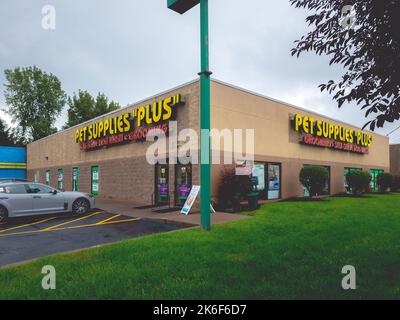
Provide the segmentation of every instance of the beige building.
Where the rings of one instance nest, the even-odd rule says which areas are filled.
[[[195,164],[149,164],[145,155],[152,143],[143,141],[149,129],[156,128],[166,133],[168,144],[174,135],[189,127],[199,133],[199,81],[193,81],[135,104],[32,143],[27,146],[28,177],[61,189],[90,192],[101,198],[128,200],[144,205],[167,204],[178,207],[183,205],[192,186],[199,184],[199,166]],[[332,194],[345,192],[345,173],[357,169],[370,171],[374,178],[370,188],[376,189],[376,176],[390,167],[388,138],[377,134],[363,131],[356,127],[218,81],[213,80],[211,86],[211,127],[217,129],[254,129],[254,165],[249,169],[258,182],[256,187],[263,199],[270,200],[302,196],[305,192],[299,181],[299,172],[304,165],[318,165],[326,167],[330,176],[325,192]],[[212,164],[212,197],[217,199],[222,165]],[[233,148],[223,139],[213,139],[214,151],[228,151]],[[177,128],[170,124],[171,120],[177,120]],[[183,148],[182,143],[178,143],[178,149]]]
[[[390,165],[391,173],[396,176],[400,176],[400,144],[392,144],[394,145],[390,145]]]

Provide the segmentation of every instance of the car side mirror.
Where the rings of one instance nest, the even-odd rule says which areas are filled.
[[[52,194],[55,195],[59,192],[57,190],[53,190]]]

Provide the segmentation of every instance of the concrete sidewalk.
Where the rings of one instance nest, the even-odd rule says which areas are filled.
[[[96,207],[111,213],[122,214],[127,216],[145,219],[179,223],[186,225],[200,226],[200,213],[192,213],[187,216],[182,214],[178,211],[163,213],[159,213],[152,211],[163,208],[157,208],[137,209],[138,204],[126,201],[107,200],[97,199],[96,202]],[[211,215],[211,224],[220,224],[226,222],[250,218],[251,217],[244,215],[219,212]]]

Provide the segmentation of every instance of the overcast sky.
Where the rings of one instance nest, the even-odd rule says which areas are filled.
[[[86,0],[82,1],[60,0],[2,0],[0,15],[0,84],[5,84],[3,69],[35,65],[58,76],[66,92],[70,95],[80,89],[87,90],[94,95],[101,92],[124,106],[196,78],[199,67],[199,7],[182,16],[166,9],[167,0]],[[360,126],[366,122],[363,112],[353,105],[346,105],[339,110],[328,94],[319,92],[318,85],[331,79],[337,80],[341,73],[340,67],[330,67],[327,58],[309,54],[296,59],[289,54],[294,41],[307,32],[305,20],[307,12],[290,6],[288,0],[210,0],[210,23],[211,67],[215,78],[284,101]],[[42,28],[42,7],[49,4],[56,8],[56,30],[46,30]],[[378,133],[387,134],[400,124],[388,125]],[[400,129],[390,137],[392,142],[400,143]],[[57,123],[58,128],[62,126],[67,118],[65,110]],[[0,107],[5,109],[4,96],[0,91]],[[8,116],[1,112],[1,117],[9,121]]]

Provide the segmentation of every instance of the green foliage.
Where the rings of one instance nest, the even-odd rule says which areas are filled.
[[[7,111],[11,116],[13,123],[17,124],[17,129],[13,129],[13,136],[22,142],[26,143],[40,139],[56,132],[57,130],[54,126],[57,117],[61,112],[66,101],[66,96],[61,87],[61,83],[57,77],[52,74],[46,73],[35,66],[33,67],[9,69],[5,70],[5,75],[6,81],[4,94],[6,103],[9,106]]]
[[[319,166],[306,166],[301,169],[299,178],[302,185],[308,190],[310,197],[318,195],[322,195],[325,187],[328,180],[329,175],[327,170],[323,167]]]
[[[7,126],[4,120],[0,118],[0,146],[14,146],[15,144],[15,142],[13,140],[12,135],[9,128],[7,128]]]
[[[354,195],[360,195],[368,190],[372,178],[369,172],[358,170],[360,171],[357,171],[349,172],[346,177],[347,183],[349,187]]]
[[[319,55],[329,56],[331,64],[339,64],[345,69],[344,74],[337,81],[331,80],[320,86],[321,90],[333,94],[333,99],[337,101],[339,108],[345,103],[356,103],[365,113],[366,118],[372,118],[365,126],[370,126],[371,131],[378,127],[383,127],[384,123],[398,121],[400,117],[400,24],[400,1],[362,0],[290,0],[291,4],[297,8],[304,8],[310,12],[306,19],[310,31],[296,42],[296,47],[292,49],[292,54],[298,56],[302,53],[314,52]],[[342,18],[342,10],[345,5],[354,5],[355,17],[355,27],[348,30],[343,29],[339,22]]]
[[[394,178],[392,174],[388,173],[381,173],[377,178],[377,183],[380,192],[387,192],[389,188],[390,188],[393,186]]]
[[[64,125],[64,129],[69,128],[89,120],[116,110],[120,108],[120,104],[113,102],[114,101],[109,102],[107,97],[103,94],[99,93],[96,98],[93,98],[89,92],[85,91],[79,90],[78,95],[74,94],[73,97],[68,99],[68,103],[69,107],[68,112],[68,122]]]
[[[395,192],[400,191],[400,176],[395,176],[393,179],[393,183],[391,189],[391,190]]]
[[[221,180],[219,189],[218,200],[218,207],[222,209],[232,208],[236,210],[240,210],[240,202],[244,200],[246,196],[252,189],[251,181],[249,176],[240,176],[236,175],[235,169],[225,169],[221,175]]]

